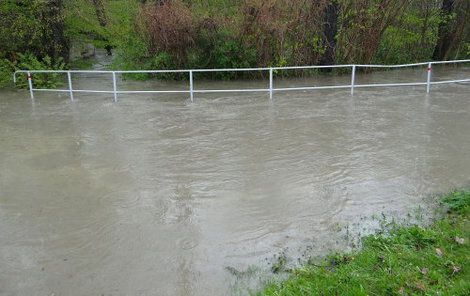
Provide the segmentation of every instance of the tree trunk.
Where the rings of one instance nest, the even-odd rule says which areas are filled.
[[[424,10],[424,16],[423,24],[421,28],[421,32],[420,35],[421,35],[420,39],[420,43],[423,48],[425,48],[426,38],[426,34],[428,30],[429,22],[431,11],[431,3],[430,5],[429,1],[423,1],[421,4],[421,10]]]
[[[335,56],[336,40],[338,17],[339,11],[339,7],[336,1],[331,1],[325,8],[325,16],[324,35],[326,48],[324,53],[321,59],[320,64],[325,65],[331,65],[335,64]]]
[[[106,27],[107,25],[107,20],[103,0],[92,0],[95,8],[95,10],[99,24],[101,25],[99,26]]]
[[[443,60],[446,56],[451,47],[452,36],[452,32],[450,18],[453,11],[454,5],[454,0],[443,0],[441,10],[442,15],[447,19],[440,23],[438,30],[438,40],[436,46],[434,50],[433,57],[434,60]]]

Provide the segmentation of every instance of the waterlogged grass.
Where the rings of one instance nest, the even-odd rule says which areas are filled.
[[[308,263],[301,268],[294,269],[289,279],[283,282],[269,284],[259,295],[443,295],[470,295],[470,248],[469,244],[470,234],[470,191],[455,191],[443,197],[442,204],[448,211],[441,218],[427,227],[413,226],[394,227],[387,235],[373,235],[363,238],[363,249],[347,254],[334,254],[323,260],[320,264]]]

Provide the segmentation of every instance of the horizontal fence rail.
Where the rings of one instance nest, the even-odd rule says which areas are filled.
[[[98,70],[19,70],[14,72],[13,77],[16,86],[17,74],[23,73],[27,75],[28,86],[31,99],[34,99],[34,91],[55,92],[68,92],[71,100],[74,101],[74,93],[107,93],[112,94],[116,103],[119,94],[158,93],[180,93],[189,94],[191,101],[194,101],[194,94],[199,93],[221,93],[244,92],[267,92],[271,100],[274,92],[329,89],[349,89],[353,96],[355,88],[389,87],[398,86],[426,86],[426,92],[429,93],[432,85],[453,83],[470,82],[470,78],[459,79],[455,80],[432,81],[432,66],[438,64],[446,64],[469,63],[470,59],[464,60],[438,61],[396,65],[377,65],[357,64],[335,65],[299,66],[282,67],[215,69],[166,70],[124,70],[120,71]],[[275,71],[282,70],[328,69],[341,68],[351,69],[351,77],[350,84],[325,86],[285,87],[274,88],[274,79]],[[244,71],[264,71],[269,73],[269,88],[237,89],[194,89],[194,73],[219,72],[241,72]],[[162,73],[187,73],[189,80],[189,87],[185,90],[118,90],[117,74],[160,74]],[[364,68],[398,68],[415,67],[417,66],[427,66],[426,70],[427,74],[426,81],[420,82],[394,83],[386,83],[356,84],[356,75],[357,69]],[[113,86],[113,90],[96,90],[74,89],[72,83],[72,74],[108,74],[112,77]],[[68,89],[54,89],[34,88],[33,83],[33,73],[61,73],[67,75]]]

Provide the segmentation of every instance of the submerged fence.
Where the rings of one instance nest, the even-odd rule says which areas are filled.
[[[449,61],[439,61],[397,65],[371,65],[359,64],[337,65],[305,66],[253,68],[213,69],[169,70],[141,70],[121,71],[67,70],[22,70],[16,71],[13,75],[15,85],[17,74],[22,73],[27,75],[29,90],[31,99],[34,99],[34,91],[53,92],[68,92],[72,102],[74,98],[74,93],[109,93],[114,95],[114,101],[117,102],[118,94],[159,93],[185,93],[190,95],[191,101],[194,101],[194,94],[199,93],[217,93],[240,92],[266,92],[272,100],[274,92],[325,89],[349,89],[353,96],[355,88],[389,87],[396,86],[426,86],[426,92],[429,93],[431,89],[431,85],[464,82],[470,82],[470,78],[454,80],[432,81],[432,75],[433,65],[440,64],[453,64],[470,62],[470,60],[453,60]],[[318,69],[332,69],[334,68],[343,68],[351,70],[351,77],[350,84],[322,86],[288,87],[278,88],[274,87],[274,75],[276,70],[295,70]],[[269,88],[239,89],[194,89],[194,73],[211,72],[239,72],[242,71],[265,71],[269,73]],[[117,74],[157,74],[160,73],[187,73],[189,80],[188,90],[119,90],[116,77]],[[426,81],[420,82],[392,83],[356,84],[356,73],[359,68],[400,68],[415,67],[417,66],[426,66],[427,76]],[[72,74],[77,74],[79,73],[108,74],[112,77],[113,86],[113,90],[99,90],[73,89]],[[67,74],[68,89],[52,89],[34,88],[33,77],[33,73],[62,73]]]

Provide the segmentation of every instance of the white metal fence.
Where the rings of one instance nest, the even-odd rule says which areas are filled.
[[[192,102],[194,99],[194,94],[199,93],[214,93],[243,92],[267,92],[271,100],[274,92],[307,90],[326,89],[349,89],[353,96],[355,88],[387,87],[398,86],[426,86],[426,93],[430,93],[431,85],[464,82],[470,82],[470,78],[466,78],[455,80],[432,81],[432,66],[436,64],[447,64],[468,63],[470,60],[453,60],[451,61],[439,61],[397,65],[366,65],[362,64],[334,65],[310,66],[277,67],[257,68],[210,69],[172,70],[147,70],[113,71],[75,70],[22,70],[16,71],[13,75],[14,82],[16,85],[17,74],[22,73],[27,75],[29,90],[31,99],[34,99],[34,91],[61,92],[68,92],[72,102],[74,98],[74,93],[109,93],[114,95],[114,101],[116,102],[119,94],[148,93],[188,93]],[[350,84],[322,86],[286,87],[278,88],[274,87],[274,75],[276,70],[294,70],[317,69],[331,69],[333,68],[345,68],[351,70],[351,77]],[[269,72],[269,88],[239,89],[194,89],[194,73],[211,72],[239,72],[242,71],[264,71]],[[149,74],[168,73],[187,73],[189,76],[189,88],[185,90],[119,90],[116,78],[116,74],[141,74],[143,73]],[[415,67],[417,66],[427,66],[427,80],[422,82],[392,83],[356,84],[356,73],[359,68],[398,68]],[[79,73],[108,74],[112,77],[113,85],[113,90],[98,90],[74,89],[72,82],[72,74],[77,74]],[[33,77],[33,73],[63,73],[67,75],[68,89],[52,89],[34,88]]]

